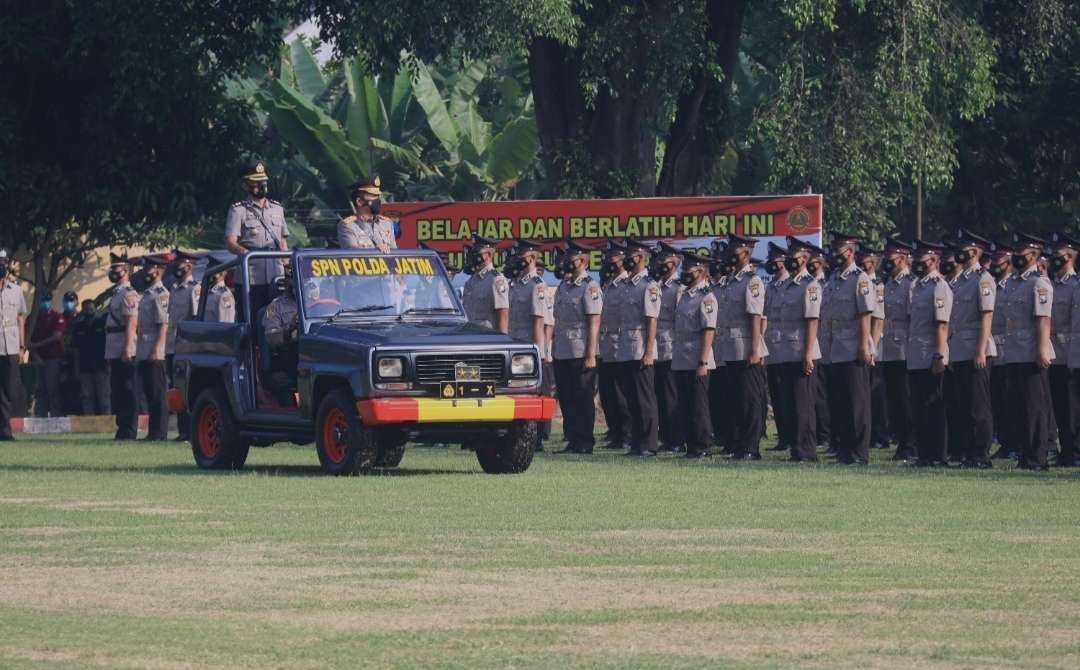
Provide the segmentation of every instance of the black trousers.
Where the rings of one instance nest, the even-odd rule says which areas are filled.
[[[814,396],[815,416],[815,429],[816,441],[818,445],[831,445],[833,441],[832,420],[828,398],[827,381],[827,370],[825,365],[817,365],[815,373],[812,378],[812,384]]]
[[[177,422],[178,434],[180,438],[185,438],[189,437],[190,419],[189,413],[181,412],[177,414]],[[174,362],[175,356],[172,354],[166,354],[166,363],[168,388],[175,387],[174,370]]]
[[[147,360],[140,360],[137,365],[139,377],[143,386],[147,401],[149,418],[147,439],[167,439],[169,414],[166,400],[167,378],[165,361]]]
[[[856,361],[833,363],[826,366],[829,406],[832,422],[832,430],[835,435],[838,449],[838,460],[842,463],[866,463],[869,459],[869,453],[871,418],[869,367]]]
[[[777,432],[777,448],[792,448],[794,437],[792,430],[793,411],[790,406],[789,393],[783,388],[784,384],[781,368],[781,364],[768,364],[766,368],[767,387],[769,400]]]
[[[732,420],[732,396],[733,390],[729,384],[730,372],[726,365],[721,364],[710,372],[709,391],[709,403],[714,445],[720,447],[722,451],[729,451],[733,449]]]
[[[769,369],[776,369],[779,380],[778,393],[787,409],[787,430],[791,440],[791,461],[818,461],[817,453],[815,399],[820,367],[816,365],[814,372],[809,376],[803,374],[803,362],[797,361],[771,365]]]
[[[959,443],[948,448],[950,455],[954,454],[963,462],[983,463],[988,461],[993,434],[992,401],[990,385],[990,367],[976,368],[973,361],[959,361],[951,363],[953,385],[954,403],[950,409],[948,420],[950,424],[949,439],[957,439]]]
[[[658,443],[658,412],[655,391],[654,366],[643,366],[640,361],[619,362],[619,384],[627,403],[630,416],[631,435],[630,439],[631,451],[637,453],[656,452]]]
[[[116,419],[117,431],[114,439],[121,440],[129,440],[137,438],[138,422],[138,416],[136,406],[136,367],[134,362],[125,362],[119,358],[109,360],[110,371],[111,403]]]
[[[725,366],[731,391],[734,395],[734,412],[731,423],[732,449],[736,457],[747,455],[758,455],[762,433],[761,415],[766,401],[767,387],[765,365],[761,363],[751,366],[745,361],[726,361]]]
[[[889,446],[888,407],[884,375],[884,369],[876,365],[869,368],[869,375],[871,402],[871,444],[884,448]]]
[[[19,354],[0,355],[0,439],[5,440],[14,439],[10,423],[21,383]]]
[[[1051,398],[1051,391],[1049,379],[1049,374],[1047,369],[1047,373],[1042,376],[1044,388],[1044,397],[1047,401],[1044,407],[1045,416],[1045,420],[1047,427],[1047,438],[1046,440],[1048,452],[1054,445],[1058,443],[1058,428]]]
[[[961,421],[957,418],[960,414],[960,402],[958,397],[957,384],[953,370],[951,366],[945,372],[943,386],[946,410],[946,452],[949,460],[958,462],[963,459],[964,428]]]
[[[672,360],[654,362],[654,383],[659,425],[659,440],[667,449],[675,449],[682,448],[685,443],[684,431],[685,423],[685,416],[680,401],[678,387],[672,367]]]
[[[946,445],[947,439],[946,408],[944,396],[944,375],[935,375],[929,370],[909,370],[909,383],[912,400],[912,412],[916,435],[919,463],[947,463]]]
[[[882,367],[888,410],[888,422],[890,431],[897,443],[896,457],[901,459],[916,457],[912,428],[913,424],[910,393],[906,360],[884,362],[876,365]]]
[[[619,364],[613,361],[606,361],[600,360],[598,364],[599,392],[601,409],[604,413],[607,426],[607,441],[617,447],[622,447],[630,438],[629,413],[626,400],[618,383]]]
[[[681,405],[684,409],[685,425],[684,435],[688,454],[706,454],[710,452],[712,445],[711,439],[712,425],[709,402],[709,391],[710,375],[698,377],[695,370],[672,371],[677,385]]]
[[[577,451],[592,452],[594,445],[594,435],[595,413],[594,398],[596,391],[597,370],[584,368],[585,358],[557,359],[553,362],[558,401],[563,415],[565,436],[569,447]]]
[[[1006,365],[996,365],[991,367],[991,391],[994,422],[993,428],[1002,451],[1008,454],[1017,454],[1017,441],[1015,435],[1015,416],[1008,408],[1008,403],[1011,396],[1011,382]]]
[[[545,395],[555,395],[555,382],[553,366],[550,362],[542,362],[542,378],[540,392]],[[549,438],[551,433],[551,420],[538,423],[538,437],[541,442]]]
[[[1014,436],[1017,442],[1016,446],[1019,453],[1019,465],[1026,467],[1043,467],[1047,466],[1048,446],[1048,436],[1047,415],[1045,409],[1050,399],[1045,397],[1047,386],[1047,370],[1038,367],[1035,362],[1029,363],[1011,363],[1004,366],[1009,379],[1009,395],[1006,400],[1008,409],[1015,417]]]
[[[1064,365],[1052,365],[1048,372],[1053,407],[1058,430],[1058,437],[1060,449],[1059,464],[1073,464],[1080,463],[1080,455],[1077,443],[1078,422],[1080,424],[1080,370],[1070,370]]]

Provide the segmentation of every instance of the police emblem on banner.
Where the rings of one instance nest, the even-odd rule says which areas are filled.
[[[789,210],[786,217],[786,222],[793,232],[797,234],[804,232],[810,225],[811,219],[809,211],[805,207],[797,206]]]

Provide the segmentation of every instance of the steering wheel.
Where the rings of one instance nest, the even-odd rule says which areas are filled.
[[[339,300],[332,298],[320,298],[312,301],[308,306],[311,307],[322,305],[331,305],[340,307],[341,304]]]

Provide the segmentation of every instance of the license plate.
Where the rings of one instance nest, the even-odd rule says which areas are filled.
[[[444,382],[440,383],[440,397],[448,399],[491,398],[495,397],[495,382],[464,382],[456,381],[454,382]]]
[[[475,365],[470,365],[463,363],[457,363],[454,370],[456,382],[481,382],[480,367]]]

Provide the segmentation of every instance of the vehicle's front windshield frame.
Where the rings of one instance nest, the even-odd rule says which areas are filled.
[[[398,257],[412,257],[421,258],[431,261],[434,272],[434,281],[441,282],[447,299],[453,311],[418,311],[410,314],[396,309],[392,310],[357,313],[344,312],[336,316],[337,320],[396,320],[413,317],[449,319],[465,319],[464,308],[445,268],[438,254],[428,251],[401,249],[385,254],[372,250],[334,250],[305,251],[296,253],[296,284],[294,288],[298,298],[298,305],[303,319],[313,322],[325,322],[335,318],[334,314],[323,314],[313,315],[309,313],[309,307],[304,284],[313,277],[305,275],[304,266],[311,267],[306,261],[322,258],[331,259],[357,258],[386,260]],[[386,275],[417,277],[421,275]]]

